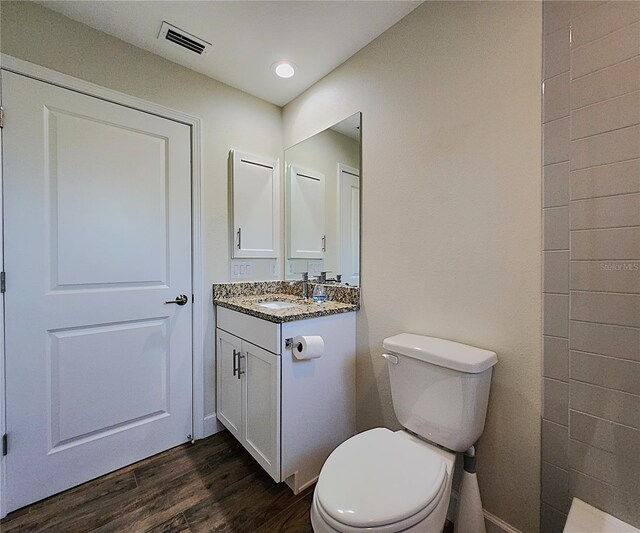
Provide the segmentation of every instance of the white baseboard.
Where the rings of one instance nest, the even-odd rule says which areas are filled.
[[[513,527],[509,524],[503,520],[484,509],[483,508],[483,513],[485,520],[487,524],[487,533],[499,532],[502,533],[522,533],[521,531]]]
[[[219,422],[215,413],[205,416],[204,421],[204,438],[208,437],[217,433],[225,429],[223,425]]]

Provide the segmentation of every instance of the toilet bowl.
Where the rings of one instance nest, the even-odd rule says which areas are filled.
[[[346,441],[331,454],[322,469],[314,495],[311,512],[312,527],[316,533],[355,533],[360,532],[389,533],[401,531],[416,532],[441,532],[445,520],[450,497],[455,455],[419,439],[404,430],[393,432],[385,428],[377,428],[362,433]]]
[[[498,358],[493,352],[441,339],[405,333],[385,339],[383,345],[389,353],[382,354],[389,364],[392,399],[397,418],[405,429],[394,432],[383,427],[363,432],[345,441],[331,453],[320,472],[311,508],[311,521],[315,533],[386,533],[407,532],[440,533],[444,525],[449,504],[456,452],[466,451],[478,440],[484,427],[492,369]]]

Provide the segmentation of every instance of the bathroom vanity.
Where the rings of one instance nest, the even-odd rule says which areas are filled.
[[[296,494],[316,481],[325,459],[340,444],[355,434],[355,312],[357,308],[357,289],[343,291],[342,301],[332,300],[318,304],[294,294],[282,294],[283,290],[291,292],[292,284],[282,282],[214,284],[217,321],[216,339],[217,353],[217,417],[276,482],[284,481]],[[319,358],[300,360],[293,353],[290,340],[299,335],[321,336],[324,341],[324,352]]]

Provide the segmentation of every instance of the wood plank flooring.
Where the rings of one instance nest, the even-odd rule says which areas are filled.
[[[69,490],[10,514],[0,522],[0,532],[5,533],[32,532],[80,533],[85,532],[143,532],[164,533],[221,531],[243,533],[312,533],[309,515],[313,488],[295,496],[284,483],[276,484],[231,435],[225,431],[193,444],[183,445]]]

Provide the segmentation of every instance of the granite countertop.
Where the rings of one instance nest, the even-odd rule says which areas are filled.
[[[304,300],[300,297],[289,294],[277,293],[266,293],[268,294],[232,296],[214,296],[214,304],[272,322],[279,323],[301,320],[354,311],[358,310],[358,305],[354,304],[328,300],[322,303],[316,303],[310,299]],[[283,309],[270,309],[257,305],[262,302],[275,300],[295,303],[295,307]]]

